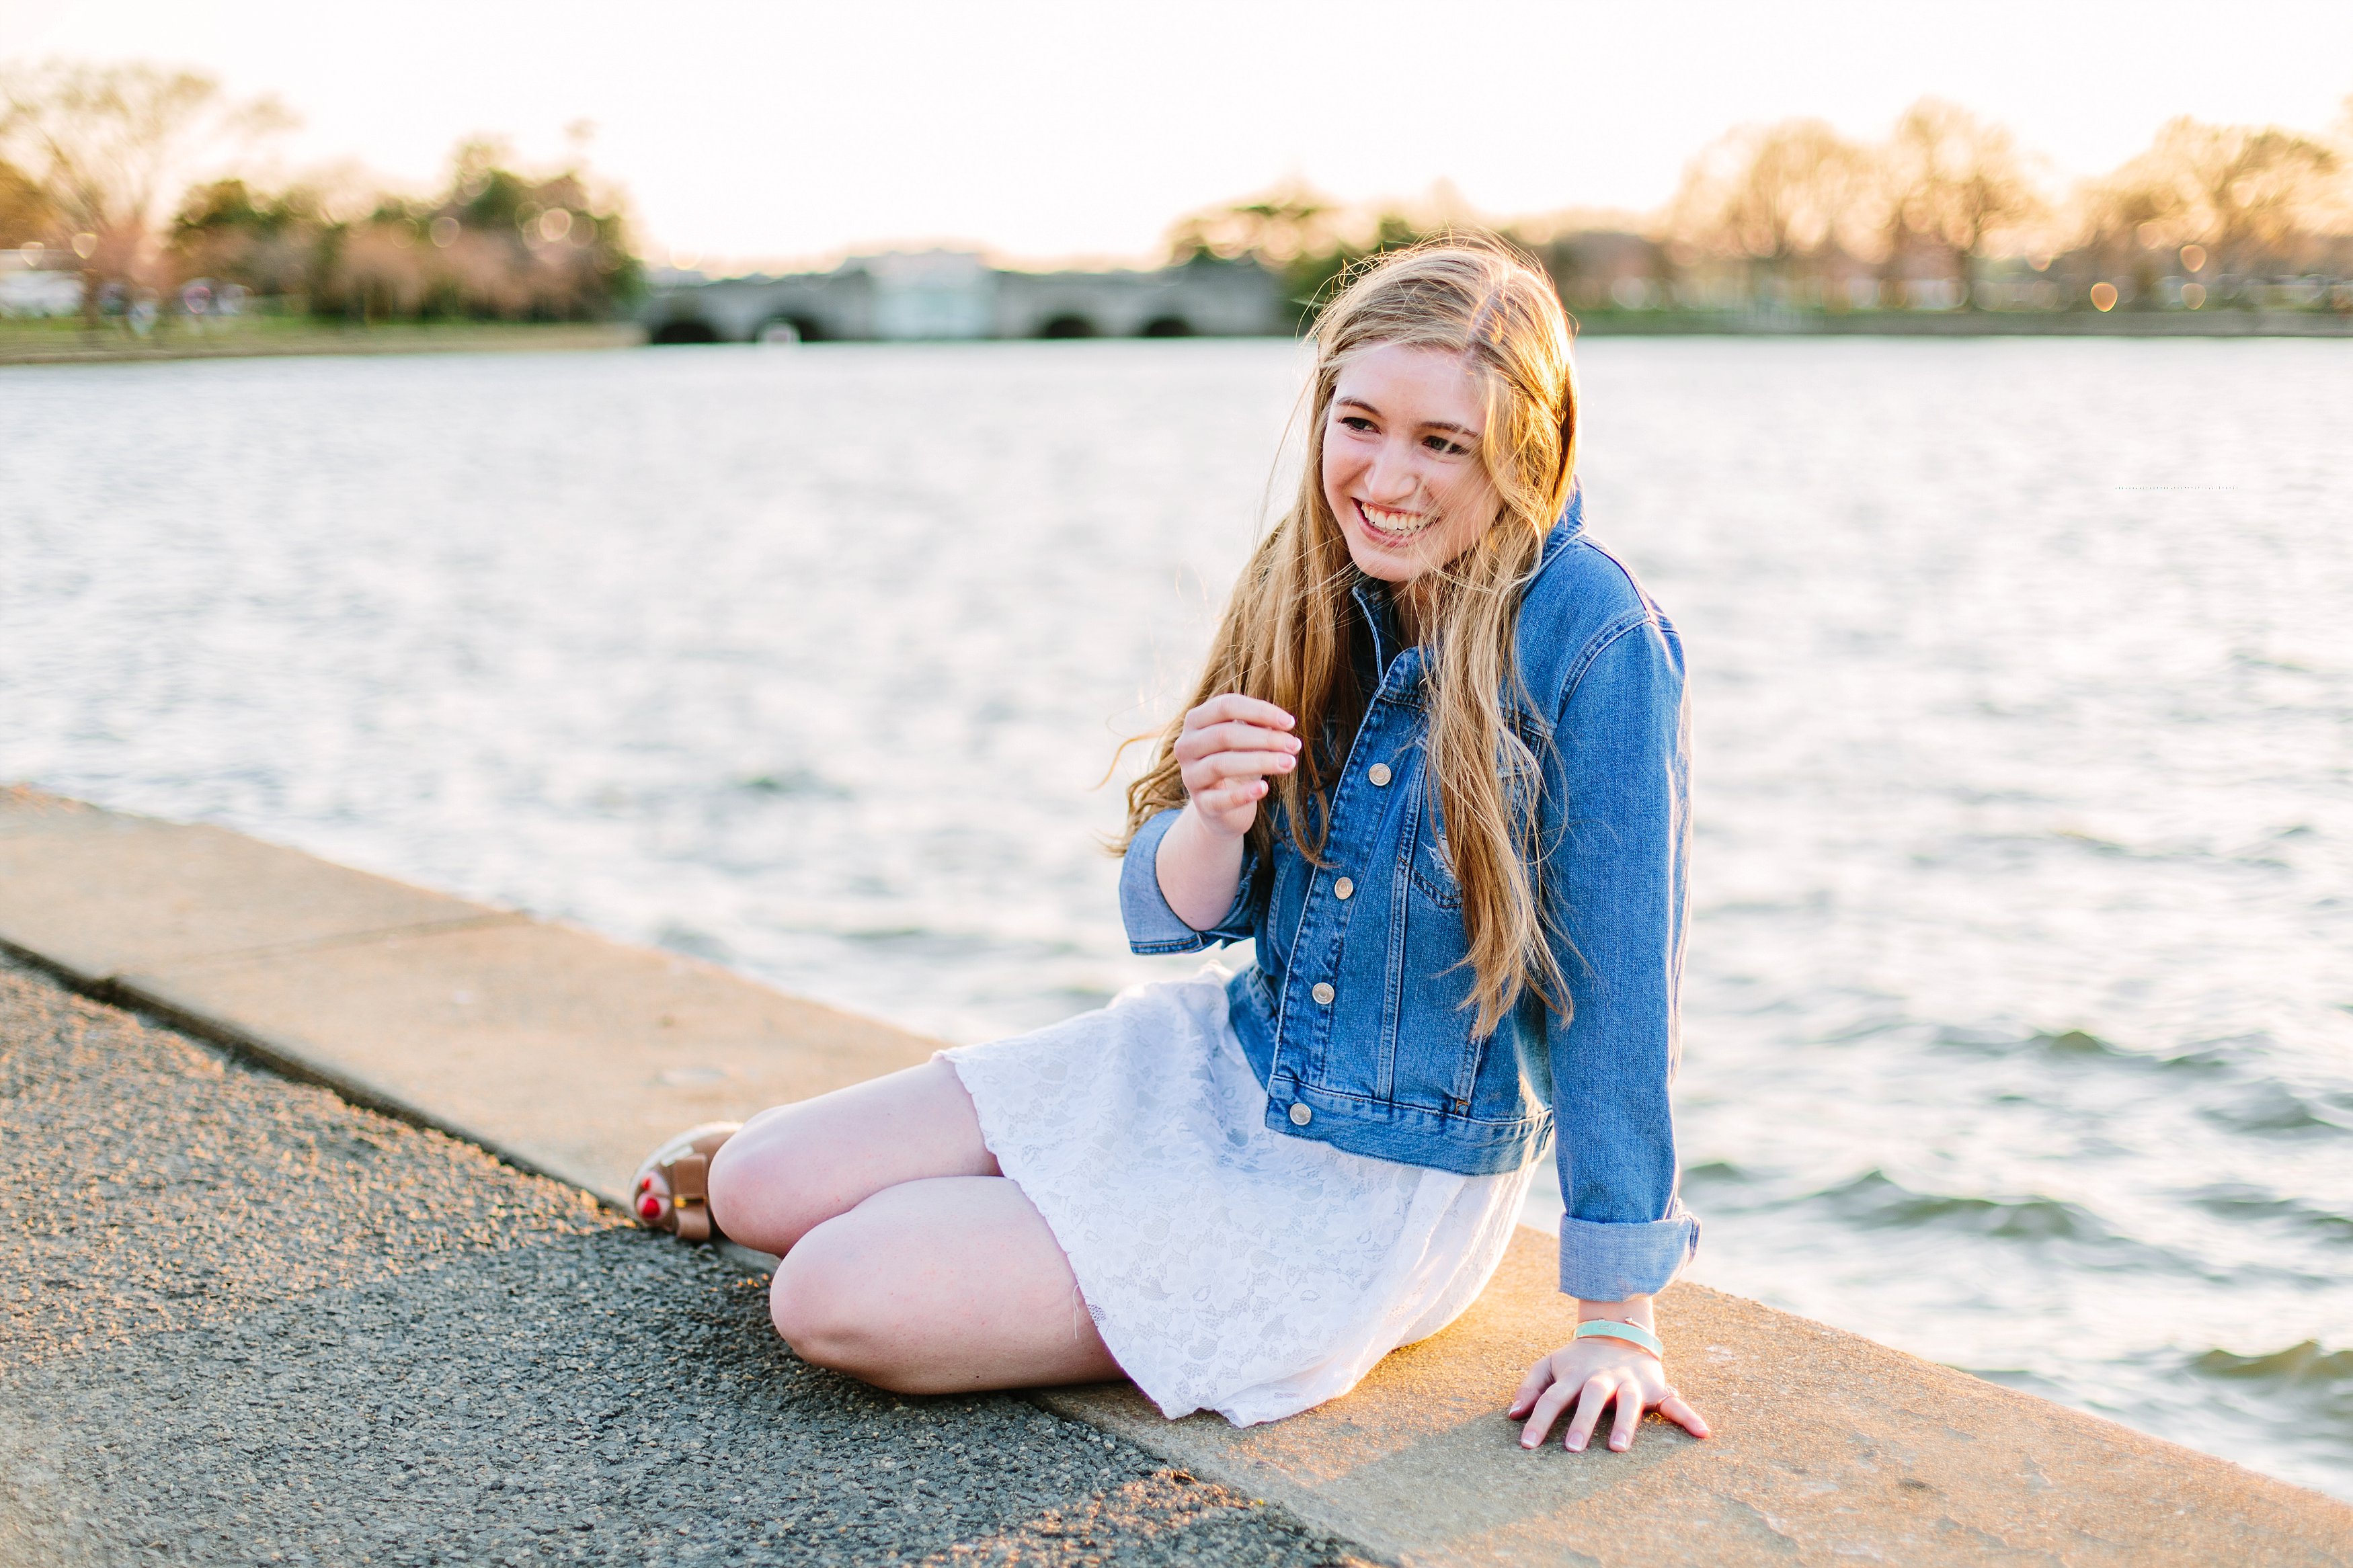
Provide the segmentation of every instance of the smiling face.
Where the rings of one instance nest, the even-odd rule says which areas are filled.
[[[1479,539],[1498,516],[1501,501],[1480,455],[1485,408],[1479,385],[1461,355],[1440,349],[1386,342],[1351,354],[1340,367],[1323,432],[1322,488],[1356,566],[1369,576],[1404,586],[1454,560]]]

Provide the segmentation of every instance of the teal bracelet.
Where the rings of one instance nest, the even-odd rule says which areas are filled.
[[[1579,1324],[1573,1338],[1607,1337],[1622,1340],[1639,1346],[1663,1363],[1663,1345],[1654,1334],[1636,1324],[1606,1320],[1593,1320]]]

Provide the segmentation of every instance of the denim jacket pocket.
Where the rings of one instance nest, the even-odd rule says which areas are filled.
[[[1458,916],[1424,908],[1409,914],[1408,922],[1426,928],[1418,934],[1409,931],[1405,947],[1409,984],[1416,995],[1416,1005],[1395,1038],[1388,1090],[1392,1102],[1452,1116],[1469,1115],[1483,1047],[1488,1042],[1472,1035],[1476,1015],[1471,1006],[1472,975],[1467,966],[1431,961],[1434,951],[1460,945]]]
[[[1455,911],[1461,908],[1461,890],[1456,879],[1439,813],[1427,805],[1419,815],[1415,838],[1407,857],[1408,874],[1414,890],[1423,899],[1441,910]]]

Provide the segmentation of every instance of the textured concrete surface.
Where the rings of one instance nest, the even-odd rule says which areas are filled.
[[[1351,1396],[1290,1421],[1238,1433],[1211,1417],[1169,1425],[1123,1387],[1049,1392],[1038,1402],[1376,1553],[1410,1563],[2182,1563],[2353,1564],[2353,1508],[1722,1293],[1680,1285],[1661,1304],[1675,1374],[1720,1434],[1703,1445],[1652,1419],[1630,1454],[1520,1452],[1499,1410],[1530,1360],[1567,1337],[1567,1308],[1553,1291],[1549,1239],[1528,1235],[1475,1310],[1447,1333],[1389,1359]],[[773,994],[715,970],[467,906],[418,906],[414,924],[385,925],[379,912],[428,895],[206,830],[148,824],[20,792],[0,798],[0,941],[318,1077],[610,1194],[659,1134],[923,1059],[930,1043]],[[709,1344],[763,1342],[747,1292],[737,1317],[695,1308]],[[659,1270],[712,1268],[619,1232],[602,1240]],[[543,1268],[560,1301],[568,1255],[552,1244],[501,1278],[515,1286]],[[591,1377],[589,1357],[544,1354]],[[416,1284],[425,1310],[449,1283]],[[762,1384],[743,1383],[737,1401],[766,1397]]]
[[[1567,1339],[1574,1314],[1556,1294],[1552,1239],[1525,1230],[1482,1300],[1444,1334],[1391,1356],[1348,1397],[1284,1422],[1238,1432],[1213,1418],[1168,1423],[1126,1386],[1054,1391],[1039,1397],[1047,1407],[1127,1436],[1173,1462],[1245,1488],[1404,1564],[1894,1563],[2330,1564],[2353,1562],[2353,1509],[2228,1464],[1705,1287],[1678,1283],[1660,1298],[1660,1322],[1678,1385],[1707,1414],[1716,1435],[1703,1444],[1653,1415],[1629,1452],[1522,1451],[1497,1408],[1538,1352]]]
[[[796,1363],[767,1327],[761,1283],[705,1252],[637,1232],[569,1186],[520,1173],[464,1143],[375,1115],[64,991],[48,979],[0,960],[0,1558],[10,1568],[93,1563],[391,1563],[1257,1564],[1295,1568],[1349,1561],[1348,1549],[1238,1493],[1159,1464],[1129,1445],[1011,1397],[898,1400]]]
[[[0,792],[0,942],[98,992],[144,1006],[369,1105],[419,1119],[618,1203],[642,1154],[679,1128],[752,1108],[797,1100],[926,1059],[935,1045],[878,1023],[782,994],[700,961],[632,947],[331,864],[217,828],[172,824],[102,811],[20,789]]]

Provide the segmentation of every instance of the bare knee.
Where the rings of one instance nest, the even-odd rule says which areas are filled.
[[[997,1175],[997,1170],[980,1136],[976,1113],[952,1066],[937,1060],[758,1115],[722,1147],[712,1160],[708,1178],[712,1217],[728,1237],[762,1250],[784,1256],[808,1232],[892,1185],[943,1175]]]
[[[714,1221],[724,1235],[752,1244],[745,1233],[753,1227],[744,1223],[744,1215],[753,1209],[755,1188],[761,1184],[758,1173],[736,1148],[744,1140],[741,1132],[720,1148],[712,1158],[706,1177],[707,1200]]]
[[[772,1321],[779,1334],[798,1358],[894,1393],[925,1392],[913,1384],[882,1292],[875,1288],[879,1270],[867,1260],[856,1224],[833,1221],[813,1227],[781,1262],[774,1276],[770,1299]]]
[[[824,1186],[807,1156],[804,1140],[796,1137],[790,1107],[782,1114],[740,1132],[723,1145],[712,1158],[707,1178],[708,1200],[713,1220],[725,1236],[758,1249],[782,1255],[795,1247],[805,1232],[830,1215],[810,1199],[820,1196]]]

